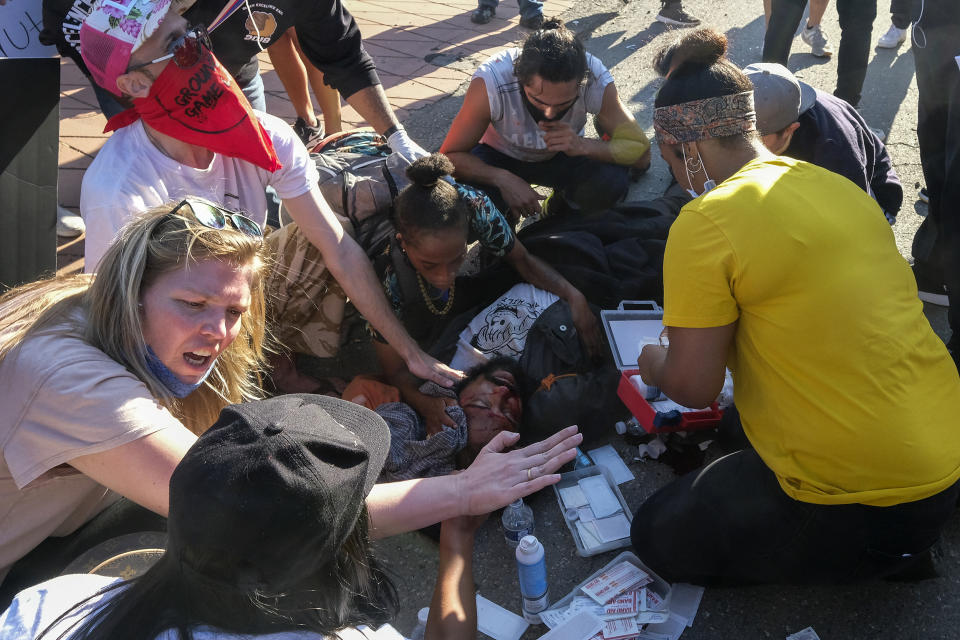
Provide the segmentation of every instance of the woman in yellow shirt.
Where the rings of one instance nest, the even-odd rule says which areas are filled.
[[[840,582],[898,573],[917,561],[936,540],[960,493],[960,378],[950,356],[925,319],[910,268],[897,250],[892,232],[877,204],[848,180],[816,166],[769,153],[756,133],[752,86],[739,69],[725,58],[726,38],[711,30],[698,30],[658,55],[657,64],[668,76],[657,97],[654,123],[661,152],[679,183],[696,196],[680,213],[669,234],[664,263],[664,324],[669,327],[670,347],[645,347],[637,363],[643,378],[683,405],[703,408],[719,394],[726,366],[733,370],[738,408],[750,446],[673,483],[645,501],[634,520],[633,542],[641,559],[671,581]]]

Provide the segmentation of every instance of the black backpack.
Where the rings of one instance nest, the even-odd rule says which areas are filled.
[[[318,185],[322,194],[348,231],[371,259],[383,252],[394,232],[391,216],[394,197],[410,182],[404,173],[408,163],[397,154],[392,154],[383,137],[370,130],[353,130],[325,138],[310,154],[320,175]]]

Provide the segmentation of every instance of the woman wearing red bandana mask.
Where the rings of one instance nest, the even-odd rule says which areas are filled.
[[[448,385],[460,375],[422,352],[394,317],[364,253],[346,233],[318,191],[316,170],[306,150],[287,124],[272,116],[254,111],[212,53],[201,45],[203,38],[161,0],[128,0],[126,17],[116,17],[118,2],[96,3],[81,30],[82,54],[96,80],[133,99],[135,108],[112,118],[107,127],[115,131],[84,175],[80,210],[87,223],[86,270],[92,271],[123,222],[140,210],[189,195],[201,196],[229,209],[242,210],[263,227],[266,219],[265,186],[274,187],[294,223],[270,235],[279,262],[269,286],[278,337],[291,351],[326,357],[336,354],[345,293],[362,313],[402,355],[415,375]]]

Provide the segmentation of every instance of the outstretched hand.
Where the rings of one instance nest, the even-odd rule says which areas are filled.
[[[463,373],[444,364],[418,349],[405,360],[409,372],[418,378],[429,381],[448,388],[464,377]]]
[[[561,466],[574,459],[576,454],[575,449],[583,440],[575,424],[560,431],[549,438],[521,449],[504,452],[506,448],[516,443],[519,433],[502,431],[486,445],[471,465],[461,473],[453,477],[458,484],[458,492],[460,504],[459,513],[466,515],[477,515],[491,512],[559,481],[560,475],[555,473]]]

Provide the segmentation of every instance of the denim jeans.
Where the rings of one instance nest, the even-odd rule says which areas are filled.
[[[955,0],[925,0],[922,15],[914,27],[912,50],[915,61],[918,92],[918,119],[917,134],[920,151],[920,158],[929,199],[928,213],[915,234],[912,250],[915,260],[944,280],[950,297],[948,319],[953,335],[949,344],[956,357],[960,347],[960,69],[954,57],[960,55],[960,15]]]
[[[523,19],[528,19],[542,14],[542,10],[543,4],[542,0],[518,0],[520,17]],[[499,4],[499,0],[478,0],[478,8],[487,7],[491,8],[495,10]]]
[[[262,78],[258,72],[247,85],[241,87],[242,91],[247,98],[253,108],[266,113],[266,105],[264,85]],[[281,200],[272,186],[267,186],[265,189],[267,204],[267,225],[275,229],[282,226],[280,210],[281,208]]]
[[[728,455],[682,477],[655,493],[642,504],[634,516],[631,533],[634,550],[643,562],[666,580],[705,584],[783,583],[804,584],[836,584],[881,577],[909,567],[918,555],[928,550],[938,539],[940,530],[955,511],[960,482],[929,498],[888,507],[878,507],[859,504],[821,505],[797,501],[784,494],[775,476],[753,449],[745,449]]]
[[[629,187],[629,169],[625,166],[596,161],[582,156],[571,157],[559,152],[549,160],[538,162],[528,162],[515,159],[485,144],[479,144],[471,150],[472,154],[483,160],[486,164],[507,170],[530,183],[551,187],[558,190],[570,205],[586,212],[598,211],[610,208],[625,196]],[[506,212],[507,206],[498,188],[487,185],[475,185],[487,193],[501,212]]]
[[[247,85],[241,87],[242,91],[254,109],[265,112],[267,111],[266,106],[264,84],[261,76],[258,72],[250,81]]]
[[[858,106],[867,69],[872,35],[872,26],[877,10],[877,0],[837,0],[836,4],[841,30],[841,36],[838,57],[837,85],[833,94],[854,106]],[[765,35],[762,58],[764,62],[774,62],[787,66],[788,59],[794,36],[800,23],[807,0],[772,0],[770,20]]]

